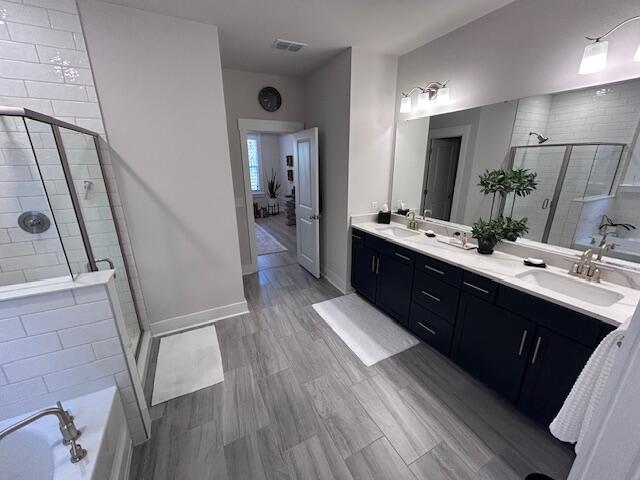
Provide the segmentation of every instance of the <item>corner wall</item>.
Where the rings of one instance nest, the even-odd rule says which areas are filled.
[[[114,5],[94,0],[80,0],[79,6],[115,168],[149,313],[151,331],[158,333],[246,311],[241,274],[241,265],[233,193],[217,28],[212,26]]]

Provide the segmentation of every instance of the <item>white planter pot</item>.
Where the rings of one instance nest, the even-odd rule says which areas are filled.
[[[268,198],[268,205],[271,206],[275,206],[277,203],[277,199],[275,198]]]

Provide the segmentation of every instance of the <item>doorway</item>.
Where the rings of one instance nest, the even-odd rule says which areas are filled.
[[[253,273],[270,268],[299,263],[317,277],[319,276],[319,237],[317,189],[317,129],[303,130],[303,122],[296,122],[238,119],[240,133],[246,200],[247,222],[252,263],[246,273]]]
[[[443,138],[434,138],[429,141],[427,152],[427,159],[424,176],[423,186],[423,196],[421,208],[421,212],[431,212],[426,216],[447,221],[451,220],[451,215],[461,147],[462,136]]]

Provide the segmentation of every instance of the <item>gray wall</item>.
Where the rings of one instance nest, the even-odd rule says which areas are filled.
[[[241,277],[241,266],[234,206],[217,28],[203,24],[150,13],[93,0],[81,0],[79,4],[87,42],[114,162],[150,319],[152,331],[164,331],[227,314],[238,313],[246,308]]]

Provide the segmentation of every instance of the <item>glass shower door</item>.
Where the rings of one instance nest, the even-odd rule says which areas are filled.
[[[111,170],[105,169],[103,173],[94,136],[60,127],[59,130],[71,177],[76,192],[88,238],[94,256],[95,266],[99,269],[107,269],[114,268],[116,273],[115,282],[118,296],[124,316],[129,339],[131,343],[132,351],[136,352],[141,333],[138,313],[129,274],[120,242],[120,238],[114,218],[115,208],[110,203],[103,174]]]
[[[528,221],[529,231],[524,237],[536,241],[544,241],[545,234],[549,218],[553,216],[555,205],[553,200],[558,179],[561,175],[565,156],[565,146],[530,146],[521,148],[514,148],[513,153],[513,169],[524,168],[536,173],[538,185],[531,195],[524,197],[516,197],[509,195],[505,203],[503,214],[515,218],[527,217]]]

